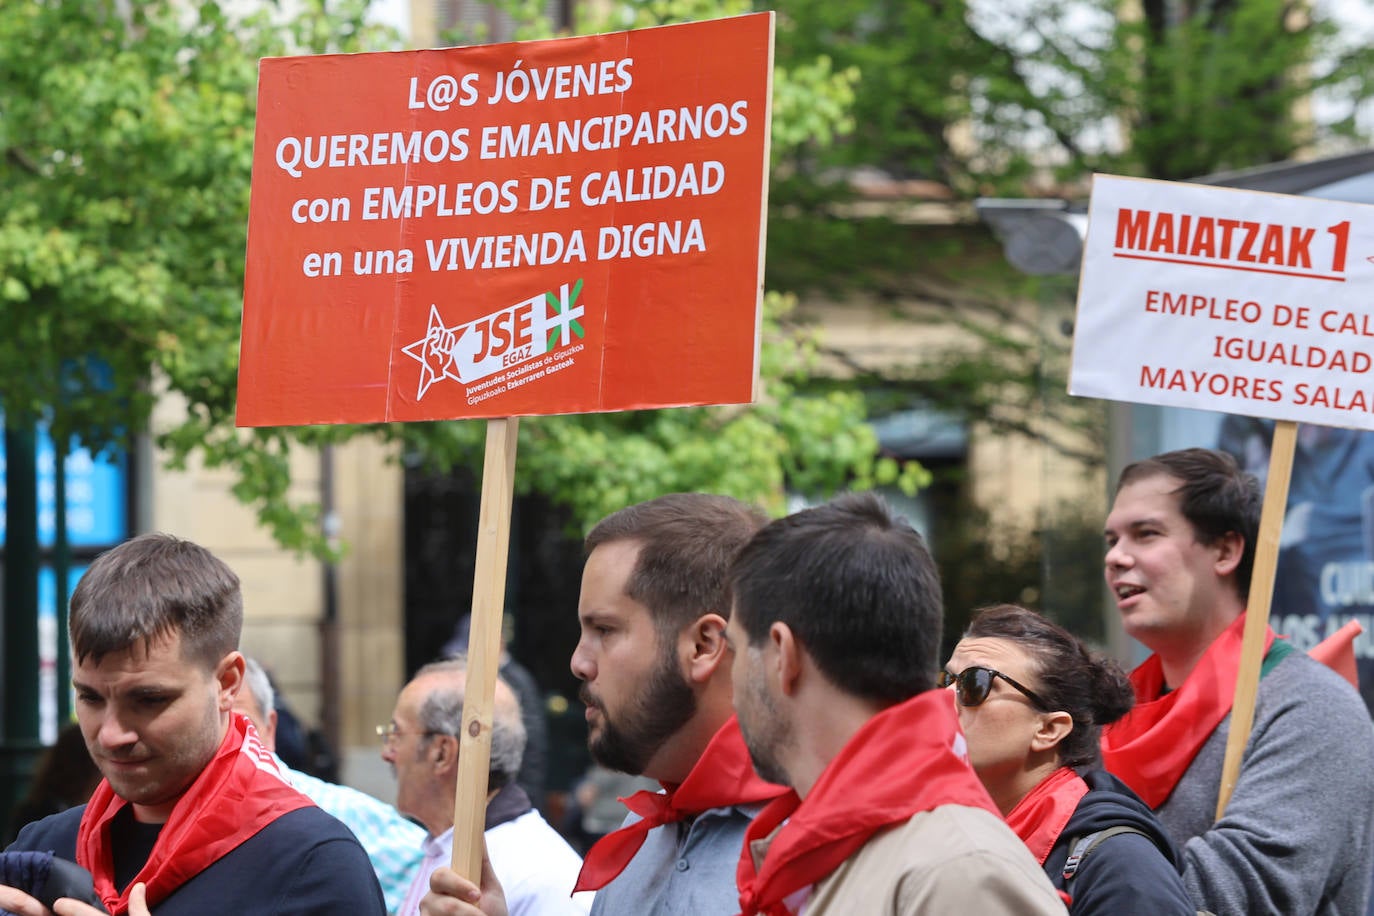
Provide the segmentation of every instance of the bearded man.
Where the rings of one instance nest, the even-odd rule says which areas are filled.
[[[673,494],[622,509],[599,522],[588,535],[579,606],[581,636],[570,666],[582,683],[592,757],[608,768],[656,779],[664,786],[661,793],[641,792],[624,800],[631,811],[623,827],[601,839],[587,854],[577,889],[597,889],[592,916],[643,916],[647,914],[734,915],[738,908],[734,877],[745,830],[764,803],[787,791],[755,776],[732,710],[731,659],[724,635],[730,611],[726,582],[732,558],[767,519],[758,511],[734,499],[704,494]]]
[[[623,826],[599,840],[586,854],[576,891],[596,890],[591,916],[734,916],[739,910],[735,874],[746,829],[766,803],[790,791],[762,780],[754,772],[732,708],[731,655],[724,633],[731,612],[726,578],[735,555],[768,519],[761,512],[732,498],[703,494],[672,494],[621,509],[599,522],[588,534],[579,605],[581,636],[571,660],[571,670],[582,682],[591,756],[604,767],[659,780],[662,792],[642,791],[624,800],[630,811]],[[502,916],[509,911],[497,875],[487,862],[479,885],[443,867],[436,871],[421,913]]]

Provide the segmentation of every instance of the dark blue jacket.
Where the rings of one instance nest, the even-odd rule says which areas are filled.
[[[383,916],[386,912],[382,894],[369,859],[351,832],[341,822],[312,805],[286,813],[181,886],[151,910],[158,916],[287,916],[358,914],[362,916]],[[83,805],[25,826],[9,851],[53,851],[59,857],[74,860],[78,826],[84,809]]]
[[[1086,767],[1077,770],[1089,787],[1046,859],[1043,867],[1055,887],[1071,894],[1070,916],[1194,916],[1197,912],[1177,870],[1177,852],[1153,813],[1123,782],[1100,768]],[[1063,871],[1073,842],[1081,837],[1116,826],[1131,826],[1146,834],[1124,833],[1106,838],[1085,857],[1072,880],[1066,881]]]

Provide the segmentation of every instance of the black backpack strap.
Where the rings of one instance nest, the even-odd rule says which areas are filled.
[[[1064,893],[1068,893],[1069,884],[1087,856],[1105,840],[1120,834],[1133,833],[1144,836],[1154,842],[1153,838],[1143,831],[1131,826],[1121,825],[1073,838],[1070,842],[1070,853],[1063,870],[1065,885]],[[1215,916],[1211,911],[1197,910],[1197,916]]]
[[[1064,864],[1063,877],[1066,883],[1073,879],[1085,858],[1099,845],[1110,837],[1126,833],[1138,834],[1152,840],[1146,832],[1131,826],[1119,825],[1070,839],[1070,855]]]

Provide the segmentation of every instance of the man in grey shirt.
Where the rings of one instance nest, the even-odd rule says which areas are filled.
[[[1133,714],[1103,734],[1104,763],[1148,801],[1182,852],[1184,882],[1198,907],[1221,914],[1363,914],[1367,906],[1374,854],[1374,728],[1359,694],[1339,676],[1271,634],[1251,731],[1236,784],[1222,818],[1214,822],[1260,513],[1259,484],[1223,452],[1188,448],[1129,465],[1122,473],[1106,526],[1105,576],[1120,611],[1125,630],[1155,653],[1131,674],[1139,702]]]
[[[600,521],[588,535],[579,609],[582,636],[570,662],[587,709],[589,751],[598,763],[613,770],[647,776],[663,784],[662,793],[639,792],[625,800],[631,812],[623,826],[600,840],[586,854],[578,889],[597,889],[592,916],[733,915],[739,910],[734,878],[745,830],[762,803],[786,792],[757,778],[732,713],[731,658],[723,633],[730,613],[726,582],[729,565],[740,548],[766,520],[761,513],[731,498],[701,494],[673,494],[625,508]]]
[[[592,756],[603,767],[657,780],[662,792],[639,791],[625,800],[630,811],[622,827],[604,837],[587,852],[576,890],[596,890],[591,916],[733,916],[740,911],[735,878],[746,829],[763,804],[788,791],[755,775],[732,709],[731,656],[724,634],[730,611],[726,574],[737,552],[768,519],[759,511],[728,497],[700,494],[672,494],[619,510],[598,523],[588,535],[578,612],[582,635],[571,659],[572,672],[581,680]],[[479,889],[447,869],[438,868],[420,910],[425,914],[505,914],[506,908],[493,872],[486,868]]]

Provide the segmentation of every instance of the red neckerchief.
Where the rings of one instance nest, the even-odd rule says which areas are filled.
[[[1157,655],[1152,655],[1130,674],[1138,703],[1125,718],[1104,728],[1101,744],[1105,768],[1128,784],[1151,808],[1157,808],[1166,800],[1207,739],[1231,711],[1238,671],[1245,615],[1241,614],[1212,644],[1182,684],[1164,696],[1162,665]],[[1265,650],[1270,648],[1275,634],[1266,627]]]
[[[1358,690],[1359,686],[1358,673],[1353,642],[1364,631],[1358,620],[1352,619],[1338,630],[1310,649],[1307,654],[1339,674]]]
[[[969,764],[950,691],[930,690],[879,713],[863,725],[825,768],[805,800],[792,793],[769,804],[748,828],[737,874],[742,916],[790,914],[783,900],[825,878],[883,828],[908,821],[914,814],[950,804],[984,809],[1000,817],[996,807]],[[752,843],[770,838],[761,866],[756,868]]]
[[[1088,789],[1086,782],[1073,770],[1067,767],[1061,767],[1037,785],[1019,801],[1006,818],[1007,823],[1028,848],[1042,866],[1049,853]]]
[[[606,835],[588,851],[573,892],[600,889],[617,877],[640,849],[649,831],[658,826],[699,814],[709,809],[754,804],[772,800],[791,791],[760,779],[754,771],[736,719],[732,715],[713,737],[681,785],[663,784],[664,792],[640,791],[619,800],[642,819]]]
[[[148,907],[154,907],[177,888],[287,812],[314,804],[310,799],[290,787],[246,717],[235,713],[215,756],[177,802],[167,822],[162,826],[147,862],[129,885],[145,883]],[[114,885],[113,858],[109,832],[110,822],[128,802],[114,794],[107,780],[102,780],[84,810],[77,836],[77,862],[93,873],[96,891],[111,914],[126,913],[128,905],[127,887],[123,893]]]

